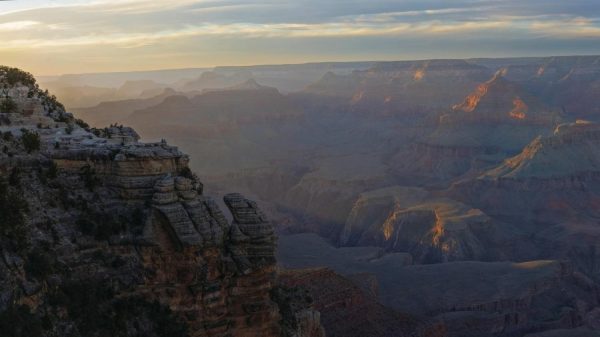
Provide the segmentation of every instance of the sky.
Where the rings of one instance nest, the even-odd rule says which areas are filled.
[[[37,75],[181,68],[227,65],[278,64],[329,61],[358,61],[450,58],[600,54],[600,0],[285,0],[0,0],[0,64],[20,67]]]

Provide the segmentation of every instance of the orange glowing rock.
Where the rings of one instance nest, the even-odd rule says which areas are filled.
[[[528,110],[528,106],[527,105],[521,98],[517,97],[513,100],[513,105],[514,105],[513,109],[509,113],[510,117],[521,120],[526,118],[526,114]]]
[[[365,92],[364,91],[360,91],[356,93],[355,93],[352,98],[351,101],[352,103],[356,103],[362,100],[365,94]]]
[[[414,78],[415,81],[419,81],[422,80],[425,74],[425,71],[422,69],[420,69],[416,71],[413,78]]]
[[[432,242],[435,246],[439,246],[442,238],[445,232],[445,229],[443,221],[440,218],[438,214],[437,210],[434,210],[435,218],[436,219],[434,227],[432,229]]]
[[[489,83],[485,83],[479,85],[475,91],[475,92],[467,96],[466,100],[462,104],[458,104],[452,107],[455,110],[461,110],[467,112],[471,112],[475,110],[479,103],[482,98],[487,94],[489,87]]]

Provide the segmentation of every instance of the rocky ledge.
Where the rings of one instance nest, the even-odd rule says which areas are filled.
[[[305,336],[300,330],[286,330],[283,320],[291,320],[299,327],[307,320],[314,326],[321,326],[318,319],[280,310],[272,291],[277,288],[274,252],[276,238],[271,224],[255,203],[238,194],[227,194],[224,199],[233,219],[229,221],[214,200],[203,194],[202,184],[188,167],[188,157],[164,141],[157,143],[140,143],[138,135],[130,128],[115,125],[102,129],[92,129],[66,112],[53,96],[40,90],[31,75],[12,68],[0,68],[0,81],[5,89],[0,102],[0,173],[0,200],[2,210],[0,217],[0,321],[3,335],[20,336],[249,336],[262,337],[288,335]]]

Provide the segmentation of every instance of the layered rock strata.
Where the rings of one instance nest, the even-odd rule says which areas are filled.
[[[202,185],[188,167],[188,156],[164,142],[146,144],[138,142],[138,135],[131,129],[119,125],[104,129],[91,129],[65,112],[60,103],[38,89],[31,76],[7,67],[9,73],[23,79],[9,82],[0,71],[0,81],[8,82],[8,96],[16,105],[14,111],[0,113],[3,151],[0,155],[0,194],[7,212],[1,215],[0,248],[3,258],[0,263],[0,324],[32,337],[63,336],[209,336],[270,337],[285,333],[279,307],[271,297],[276,281],[274,250],[276,241],[272,226],[255,203],[238,194],[227,195],[224,200],[234,220],[229,222],[214,200],[203,194]],[[311,335],[298,330],[297,337]],[[8,324],[17,315],[17,323]],[[298,317],[298,322],[309,322]]]

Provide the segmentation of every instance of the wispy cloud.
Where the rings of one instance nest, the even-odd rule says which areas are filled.
[[[0,32],[12,32],[16,31],[25,30],[32,27],[40,24],[41,23],[37,21],[26,20],[22,21],[14,21],[10,22],[0,23]]]
[[[315,24],[247,24],[243,23],[227,24],[207,24],[196,26],[188,26],[173,30],[167,30],[138,33],[89,34],[70,37],[47,39],[32,38],[28,39],[13,39],[6,41],[0,48],[12,48],[35,49],[53,47],[87,46],[92,45],[111,45],[119,47],[135,48],[157,43],[162,43],[169,40],[194,37],[215,36],[243,38],[325,38],[348,37],[389,36],[398,36],[407,34],[423,36],[462,33],[511,27],[511,21],[491,21],[478,23],[470,22],[446,23],[434,21],[415,24],[409,23],[397,23],[378,25],[350,22],[342,22]]]
[[[450,47],[458,53],[486,50],[485,45],[511,54],[518,48],[534,53],[542,47],[552,51],[564,49],[566,53],[575,53],[574,45],[585,51],[600,51],[600,4],[595,0],[455,0],[451,1],[429,0],[173,0],[166,1],[145,0],[29,0],[25,1],[0,1],[0,50],[18,60],[41,53],[64,53],[74,51],[75,55],[94,55],[93,61],[122,63],[125,48],[130,55],[145,53],[140,59],[155,59],[166,53],[196,56],[203,59],[222,59],[223,52],[239,57],[253,58],[252,53],[275,55],[288,48],[292,53],[302,47],[302,54],[311,53],[312,59],[330,59],[337,56],[346,57],[350,51],[363,58],[394,58],[403,56],[409,44],[413,50],[427,50],[425,57],[446,57]]]
[[[180,8],[203,3],[208,1],[206,0],[175,0],[161,1],[139,0],[122,0],[116,1],[112,0],[95,0],[81,7],[94,11],[102,11],[107,13],[128,14],[144,14]]]

